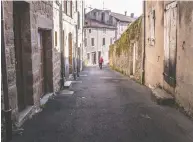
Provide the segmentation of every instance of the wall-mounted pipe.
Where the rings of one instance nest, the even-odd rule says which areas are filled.
[[[146,41],[146,1],[143,1],[143,25],[142,26],[144,31],[142,32],[144,32],[143,35],[143,46],[142,61],[142,81],[141,79],[142,84],[145,84],[145,59],[146,53],[145,55]]]

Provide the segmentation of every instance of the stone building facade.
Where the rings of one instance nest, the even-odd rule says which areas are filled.
[[[83,36],[83,32],[84,10],[84,2],[81,0],[77,1],[73,1],[69,0],[63,1],[59,0],[61,1],[53,1],[54,24],[54,31],[53,35],[54,39],[54,48],[61,53],[61,55],[57,55],[61,57],[61,62],[58,62],[59,67],[56,72],[58,75],[58,79],[59,77],[66,79],[68,79],[73,70],[77,72],[78,68],[78,67],[82,69],[82,64]],[[63,75],[63,77],[59,74],[58,74],[59,69]]]
[[[191,115],[193,114],[193,68],[192,64],[193,58],[192,54],[193,48],[193,2],[191,1],[147,1],[144,6],[145,22],[145,54],[145,84],[153,88],[159,86],[173,95],[178,103]]]
[[[52,33],[53,21],[52,4],[51,2],[37,1],[30,1],[32,2],[24,1],[17,2],[13,1],[3,1],[4,15],[4,19],[5,23],[4,27],[5,31],[5,38],[6,60],[7,66],[9,98],[13,116],[13,120],[18,121],[20,120],[20,112],[28,110],[29,111],[38,108],[40,104],[40,99],[45,93],[53,92],[54,80],[53,68],[55,68],[56,64],[53,64],[52,51]]]
[[[26,115],[34,112],[40,108],[42,98],[47,94],[53,93],[59,91],[62,86],[62,77],[69,77],[69,66],[70,58],[76,61],[78,49],[76,44],[78,40],[79,46],[82,46],[83,37],[79,34],[80,41],[76,33],[82,34],[81,29],[83,29],[83,24],[81,24],[78,31],[77,27],[78,19],[77,11],[80,10],[82,16],[84,11],[83,9],[84,4],[80,1],[14,1],[3,1],[4,17],[3,15],[5,35],[4,33],[5,42],[6,58],[8,82],[8,93],[10,104],[12,111],[12,119],[16,124],[22,123],[25,119]],[[72,6],[72,17],[67,16],[65,12],[65,2]],[[79,23],[83,23],[83,18],[79,19]],[[76,8],[76,3],[80,3],[79,7]],[[70,34],[72,42],[68,39]],[[70,48],[74,50],[69,54]],[[77,67],[77,61],[73,65]],[[57,11],[53,9],[59,9]]]

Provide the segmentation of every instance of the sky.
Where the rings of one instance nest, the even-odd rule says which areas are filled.
[[[134,15],[138,17],[139,16],[142,14],[142,0],[85,0],[85,5],[87,9],[87,12],[91,10],[88,7],[92,6],[90,7],[94,8],[103,9],[103,1],[104,3],[104,8],[107,9],[111,10],[111,11],[124,14],[125,12],[126,11],[127,11],[127,15],[130,15],[130,13],[134,13]]]

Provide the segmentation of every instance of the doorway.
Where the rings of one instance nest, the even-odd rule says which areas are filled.
[[[170,86],[175,87],[176,83],[176,56],[177,38],[177,2],[173,2],[167,5],[166,4],[166,8],[164,16],[164,71],[163,76],[164,74],[164,79]]]
[[[101,51],[98,51],[98,62],[99,62],[101,55]]]
[[[40,78],[39,87],[40,93],[40,97],[42,97],[46,92],[45,82],[46,78],[45,73],[46,75],[45,70],[45,53],[44,55],[45,51],[44,46],[43,31],[42,30],[38,30],[38,47],[40,55],[40,66],[39,70]]]
[[[92,63],[93,65],[96,64],[96,52],[92,52]]]
[[[26,66],[28,58],[24,58],[27,56],[24,57],[24,53],[26,53],[25,49],[24,51],[25,44],[26,46],[25,42],[30,42],[30,40],[29,38],[25,36],[26,31],[28,31],[29,30],[27,26],[24,25],[29,25],[30,21],[29,16],[30,18],[29,11],[29,4],[26,2],[21,1],[21,2],[16,1],[14,2],[13,3],[13,16],[14,34],[14,40],[15,50],[16,60],[15,65],[16,63],[16,77],[17,95],[18,107],[19,111],[21,111],[26,108],[27,104],[29,104],[29,101],[27,100],[33,100],[33,97],[31,96],[25,96],[27,95],[26,76],[26,70],[27,70]],[[25,38],[25,40],[22,39]]]

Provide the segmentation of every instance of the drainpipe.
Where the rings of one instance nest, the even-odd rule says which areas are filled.
[[[83,50],[84,46],[84,26],[85,12],[84,7],[84,3],[82,0],[82,40],[81,53],[80,52],[81,56],[80,58],[82,61],[80,61],[81,65],[81,70],[83,70],[83,55],[85,54],[83,52],[84,48]]]
[[[1,2],[1,35],[2,33],[1,38],[1,67],[2,73],[1,78],[2,76],[3,92],[4,104],[4,108],[5,122],[6,136],[6,140],[7,142],[11,140],[12,136],[12,124],[11,115],[12,111],[9,105],[8,87],[7,74],[6,58],[5,51],[5,41],[4,36],[5,38],[4,31],[4,9],[3,2]]]
[[[64,85],[64,41],[63,26],[63,21],[62,14],[63,16],[62,11],[62,4],[60,4],[59,9],[59,21],[60,35],[60,42],[61,56],[61,87],[65,86]]]
[[[145,84],[145,58],[146,54],[145,56],[146,41],[146,1],[143,1],[143,19],[144,17],[143,22],[144,26],[143,24],[144,36],[143,34],[144,37],[143,42],[143,46],[142,61],[142,82],[141,80],[142,84]]]
[[[76,50],[77,42],[75,46],[74,42],[73,45],[72,54],[73,58],[73,62],[72,69],[73,67],[73,72],[72,72],[74,80],[76,80],[76,60],[75,62],[76,58]],[[74,27],[76,31],[77,34],[77,25],[74,26]],[[77,35],[75,34],[76,39],[77,37]],[[73,38],[74,40],[74,37]]]

